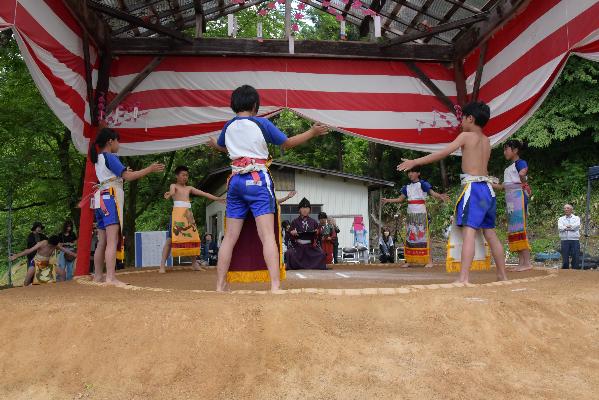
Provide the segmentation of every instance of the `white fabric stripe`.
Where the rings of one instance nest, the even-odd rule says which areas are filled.
[[[456,125],[457,121],[455,115],[450,113],[420,112],[404,112],[370,111],[332,110],[323,110],[294,108],[291,110],[296,111],[309,119],[321,122],[333,127],[347,127],[347,129],[406,129],[431,128],[431,125],[436,122],[437,127],[449,127],[445,122],[446,120]],[[445,116],[445,121],[439,116]],[[423,120],[424,124],[418,122]]]
[[[272,181],[268,172],[263,171],[264,178],[266,185],[268,191],[271,197],[272,202],[273,200],[273,205],[276,210],[276,200],[277,202],[276,195],[274,189],[274,185]]]
[[[83,52],[82,39],[65,24],[43,0],[19,0],[19,2],[36,21],[44,29],[64,47],[72,53],[83,58]]]
[[[74,144],[79,151],[83,153],[87,153],[87,141],[83,136],[84,123],[73,111],[68,104],[65,103],[55,95],[53,87],[40,70],[30,54],[18,30],[14,30],[15,38],[28,69],[37,87],[45,101],[58,118],[71,132]]]
[[[172,89],[201,90],[233,90],[244,83],[261,89],[313,90],[322,92],[381,93],[402,93],[432,95],[428,88],[418,79],[406,76],[357,75],[326,74],[261,71],[219,72],[188,72],[154,71],[132,92],[140,92],[149,90]],[[110,77],[110,92],[120,92],[137,74]],[[435,84],[448,96],[456,96],[456,89],[454,81],[434,80]]]
[[[22,36],[29,44],[37,57],[52,71],[53,75],[59,77],[69,86],[79,94],[85,102],[87,98],[87,88],[85,78],[72,70],[67,66],[59,61],[49,52],[39,46],[30,38],[23,33]],[[86,122],[90,122],[89,115],[84,117]]]
[[[501,118],[502,114],[518,106],[536,95],[539,91],[546,83],[554,72],[563,58],[563,54],[533,72],[527,76],[522,78],[516,85],[510,88],[500,95],[488,102],[493,118]]]
[[[449,113],[429,112],[425,113],[419,112],[358,111],[346,110],[323,110],[294,108],[292,110],[310,119],[324,123],[333,127],[344,126],[350,128],[373,129],[407,129],[430,128],[435,121],[438,127],[449,127],[445,121],[456,124],[457,120],[453,114]],[[226,107],[175,107],[173,108],[163,108],[148,110],[148,114],[136,121],[123,122],[119,128],[136,128],[140,129],[204,123],[227,121],[233,117],[230,108]],[[260,113],[269,113],[279,109],[275,107],[260,107]],[[419,120],[425,123],[420,125]],[[445,115],[445,120],[440,118]]]
[[[483,86],[523,56],[532,48],[547,37],[595,4],[597,0],[577,0],[575,1],[561,1],[554,7],[535,21],[513,41],[494,57],[485,64],[481,83],[481,87]],[[474,72],[467,78],[467,86],[472,87],[474,83],[476,72]]]

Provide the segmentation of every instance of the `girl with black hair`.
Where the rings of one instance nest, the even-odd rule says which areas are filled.
[[[509,139],[503,146],[505,159],[513,162],[504,170],[504,182],[500,185],[494,185],[495,189],[505,190],[506,206],[508,225],[508,243],[510,251],[519,253],[519,264],[515,271],[518,272],[529,270],[532,268],[530,257],[530,246],[527,235],[527,211],[529,199],[531,195],[531,189],[528,183],[528,165],[526,161],[520,158],[521,154],[526,148],[526,144],[519,140],[513,139]]]
[[[103,267],[106,263],[106,277],[105,282],[110,285],[121,286],[126,284],[116,279],[115,272],[117,257],[124,260],[124,252],[122,236],[124,194],[123,180],[130,181],[139,179],[153,172],[159,172],[164,170],[164,164],[154,163],[140,171],[134,171],[124,166],[116,154],[119,149],[119,137],[117,132],[109,128],[102,128],[98,133],[94,141],[90,143],[90,158],[94,166],[99,183],[98,188],[94,194],[93,205],[98,232],[98,241],[94,259],[95,270],[94,281],[99,282],[103,281]]]
[[[73,227],[73,223],[68,220],[64,222],[62,230],[60,234],[58,235],[60,242],[64,248],[66,248],[72,252],[72,253],[76,253],[76,246],[77,236],[74,232]],[[59,267],[63,269],[65,273],[65,280],[71,280],[73,277],[73,268],[75,257],[71,256],[70,254],[60,250],[58,257],[58,263]]]

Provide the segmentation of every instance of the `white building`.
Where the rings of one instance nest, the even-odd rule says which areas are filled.
[[[371,194],[378,203],[381,188],[395,186],[392,182],[368,177],[277,161],[273,161],[270,169],[275,186],[277,198],[282,198],[294,189],[298,194],[281,205],[281,221],[295,219],[298,215],[298,203],[305,196],[312,205],[312,217],[316,219],[319,212],[324,211],[328,216],[336,219],[337,224],[341,231],[338,236],[340,247],[353,246],[353,235],[350,230],[355,216],[363,216],[366,227],[370,233],[370,218],[371,210],[369,202]],[[206,207],[206,232],[212,233],[219,241],[224,231],[225,204],[213,202]],[[219,196],[225,195],[226,190],[226,180],[230,173],[230,167],[224,167],[210,173],[200,184],[201,189]]]

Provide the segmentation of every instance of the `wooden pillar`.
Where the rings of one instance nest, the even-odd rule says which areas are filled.
[[[458,104],[462,107],[468,102],[466,84],[465,75],[464,71],[463,60],[460,59],[454,62],[454,75],[455,79],[457,96]]]
[[[286,0],[285,3],[285,38],[289,39],[292,33],[291,28],[291,0]]]
[[[203,36],[203,32],[204,26],[203,27],[204,18],[202,14],[196,14],[195,17],[195,38],[200,38]]]

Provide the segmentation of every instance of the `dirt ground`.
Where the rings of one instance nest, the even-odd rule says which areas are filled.
[[[125,276],[131,284],[180,289],[167,292],[96,287],[73,282],[41,287],[0,290],[0,332],[3,342],[0,363],[0,399],[421,399],[598,399],[599,385],[599,271],[560,271],[557,277],[506,286],[487,286],[415,291],[407,294],[362,296],[303,294],[224,294],[191,292],[181,289],[214,279],[213,272],[198,274],[178,272],[161,277],[154,273]],[[347,268],[348,278],[322,278],[322,285],[359,279]],[[286,282],[299,285],[314,284],[297,277]],[[492,275],[476,274],[478,282],[492,280]],[[395,284],[405,284],[407,274]]]

